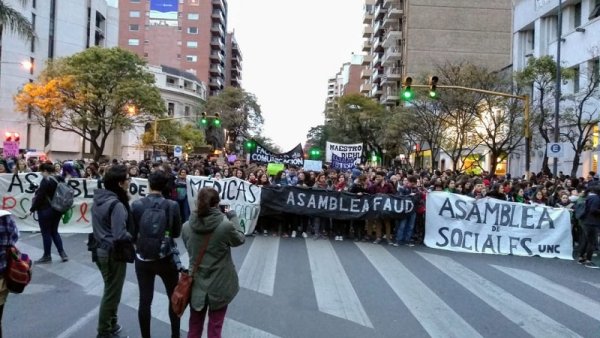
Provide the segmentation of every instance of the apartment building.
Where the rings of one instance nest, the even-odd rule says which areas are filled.
[[[366,55],[362,64],[369,68],[362,73],[363,82],[361,92],[385,105],[392,106],[399,104],[398,93],[401,87],[402,77],[409,76],[419,80],[434,71],[436,66],[451,62],[467,61],[493,69],[500,69],[511,63],[511,19],[512,11],[511,0],[488,1],[484,0],[366,0],[364,8],[363,51]]]
[[[225,86],[241,88],[242,66],[242,55],[241,50],[235,38],[235,33],[233,32],[231,33],[227,33],[226,44],[225,82]]]
[[[336,99],[342,96],[350,94],[356,94],[360,93],[362,84],[361,75],[366,68],[363,64],[364,55],[353,54],[350,62],[344,63],[334,77],[328,80],[328,89],[327,93],[325,114],[327,119],[327,112],[334,108]]]
[[[27,149],[44,150],[44,129],[26,114],[15,112],[13,98],[24,84],[34,81],[45,67],[46,61],[61,57],[69,56],[93,46],[114,47],[118,42],[118,9],[107,5],[106,0],[59,0],[29,1],[24,4],[18,0],[5,0],[4,2],[28,18],[35,28],[37,39],[33,42],[28,42],[6,29],[1,30],[0,49],[0,132],[18,132],[21,136],[20,147],[22,151]],[[82,138],[75,134],[52,130],[50,136],[50,146],[45,149],[54,158],[73,158],[81,152]],[[20,65],[25,60],[34,66],[26,70]]]
[[[210,95],[215,95],[225,87],[225,79],[227,24],[227,0],[119,0],[120,23],[119,46],[132,51],[143,57],[150,65],[165,65],[191,73],[208,85]]]
[[[562,98],[574,97],[583,92],[592,78],[600,76],[600,0],[561,0],[561,66],[573,69],[575,75],[571,81],[562,81],[561,90]],[[527,60],[531,57],[537,58],[549,55],[556,59],[558,43],[558,12],[559,0],[520,0],[515,3],[513,26],[513,66],[515,71],[522,70],[527,64]],[[593,129],[592,150],[583,152],[581,159],[578,176],[583,176],[589,171],[598,172],[598,152],[600,129],[596,123],[588,127]],[[531,171],[540,171],[543,158],[544,150],[536,140],[537,136],[534,132],[531,155]],[[558,161],[558,170],[566,173],[570,173],[574,153],[570,146],[566,146],[564,156]],[[511,158],[510,168],[514,172],[523,172],[525,165],[525,157],[523,153],[515,153]],[[599,102],[597,94],[584,108],[587,113],[593,114],[596,118],[600,117],[597,109]],[[560,102],[560,112],[573,108],[573,101],[567,99]],[[563,131],[568,130],[569,126],[560,126]]]

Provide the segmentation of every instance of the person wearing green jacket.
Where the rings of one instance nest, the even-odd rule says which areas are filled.
[[[207,333],[209,338],[221,337],[221,332],[228,304],[233,300],[239,290],[239,282],[236,270],[231,255],[231,247],[241,246],[245,241],[245,235],[235,211],[229,210],[226,206],[224,214],[219,207],[220,200],[218,191],[212,188],[206,187],[199,191],[197,202],[197,210],[191,213],[189,222],[184,225],[182,232],[182,237],[189,256],[191,269],[200,252],[205,248],[205,253],[199,267],[194,275],[190,303],[191,307],[188,334],[188,338],[200,338],[202,334],[205,316],[207,311],[209,317]]]

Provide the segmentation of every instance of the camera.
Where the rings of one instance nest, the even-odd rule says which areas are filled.
[[[224,213],[229,209],[229,205],[219,205],[220,210]]]

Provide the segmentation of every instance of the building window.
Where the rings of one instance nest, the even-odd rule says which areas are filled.
[[[582,12],[582,6],[581,2],[574,5],[573,4],[574,22],[574,27],[572,28],[576,28],[580,26],[581,26]]]
[[[594,82],[600,80],[600,58],[597,58],[590,61],[589,62],[588,66],[589,74],[590,81]]]
[[[139,24],[130,24],[129,27],[129,31],[139,31]]]
[[[190,115],[190,107],[186,105],[184,108],[184,115],[185,117],[189,117]]]
[[[32,13],[32,17],[31,24],[34,32],[35,32],[36,26],[36,14]],[[35,51],[35,39],[32,39],[31,42],[30,49],[31,53],[34,53]]]
[[[168,105],[168,114],[169,116],[173,116],[174,114],[175,108],[175,104],[171,102],[169,102]]]
[[[36,0],[33,0],[32,3],[32,8],[34,8],[35,10],[37,3],[36,5]]]
[[[140,11],[130,11],[129,13],[129,17],[132,18],[139,18],[140,16]]]
[[[187,31],[189,35],[190,34],[198,34],[198,28],[196,27],[188,27]]]
[[[166,82],[167,86],[176,86],[178,81],[177,78],[169,76],[166,77]]]
[[[187,19],[190,20],[199,20],[199,14],[197,13],[188,13],[187,15]]]
[[[188,48],[197,48],[198,46],[198,42],[196,41],[187,41],[186,45],[187,45]]]
[[[600,0],[595,0],[595,2],[593,2],[590,4],[592,9],[591,14],[590,12],[589,20],[591,20],[595,18],[600,16]]]
[[[140,3],[140,0],[130,0],[131,3]]]
[[[187,55],[186,57],[186,61],[191,62],[196,62],[197,60],[197,56],[195,55]]]
[[[578,64],[577,66],[573,67],[573,93],[578,93],[580,90],[580,68]]]
[[[129,39],[128,41],[128,45],[131,46],[138,46],[139,44],[139,39]]]
[[[181,59],[181,54],[177,54],[177,59]]]
[[[145,51],[143,56],[146,58],[150,55],[146,52]]]
[[[144,40],[144,44],[149,44],[149,40]]]

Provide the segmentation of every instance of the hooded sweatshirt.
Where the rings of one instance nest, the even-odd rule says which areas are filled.
[[[126,208],[121,202],[117,202],[114,206],[111,214],[109,215],[110,204],[114,201],[118,201],[118,197],[114,192],[104,189],[96,189],[94,193],[92,209],[92,225],[94,235],[98,244],[97,253],[99,257],[108,257],[109,252],[113,247],[114,241],[121,240],[130,240],[131,236],[127,231],[128,219],[129,215]]]
[[[201,217],[195,211],[191,214],[189,222],[183,226],[182,237],[189,255],[190,261],[189,265],[190,273],[208,235],[211,234],[205,253],[199,267],[193,277],[193,283],[191,297],[191,307],[198,312],[204,307],[207,299],[209,307],[213,310],[222,308],[231,302],[239,290],[239,281],[232,258],[230,248],[242,245],[245,241],[245,236],[235,212],[231,211],[226,216],[217,208],[211,208],[207,216]]]

